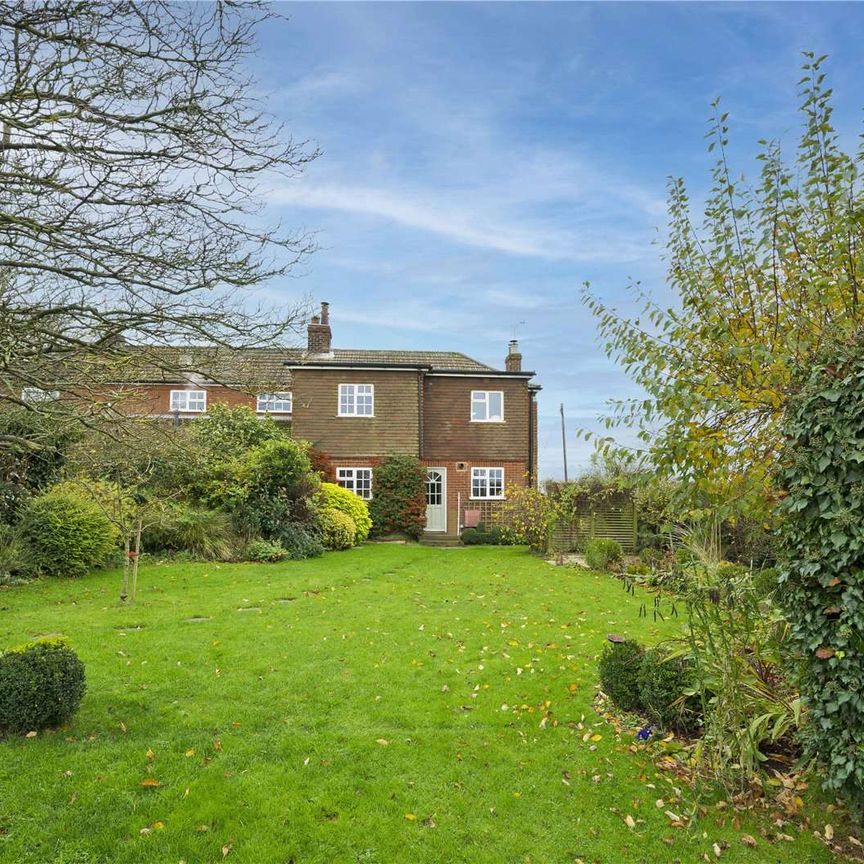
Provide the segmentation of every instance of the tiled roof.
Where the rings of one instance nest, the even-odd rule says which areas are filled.
[[[313,356],[306,358],[310,362],[319,363],[348,364],[355,363],[389,365],[407,365],[428,366],[441,371],[495,371],[489,366],[481,363],[460,352],[429,351],[377,350],[334,349],[332,358],[321,360]]]
[[[125,357],[117,361],[115,380],[119,382],[163,383],[193,380],[199,377],[228,385],[265,384],[276,386],[290,386],[292,376],[289,364],[301,367],[305,363],[320,365],[336,365],[427,366],[437,371],[472,372],[492,372],[496,370],[459,352],[336,349],[327,356],[311,355],[301,349],[237,349],[191,346],[140,346],[129,346]]]

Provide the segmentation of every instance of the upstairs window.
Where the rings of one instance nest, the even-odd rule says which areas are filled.
[[[370,500],[372,497],[372,468],[337,468],[337,484],[342,487],[351,491],[365,500]]]
[[[172,390],[170,393],[170,409],[172,412],[195,413],[200,413],[206,411],[206,391],[202,390]]]
[[[338,415],[348,417],[352,416],[359,417],[369,417],[374,416],[374,384],[339,384],[339,393]]]
[[[60,398],[59,390],[46,390],[36,387],[24,387],[21,392],[21,400],[26,403],[32,405],[41,403],[54,401]]]
[[[504,422],[503,410],[504,396],[503,391],[471,391],[471,422]]]
[[[471,499],[504,499],[504,469],[499,467],[481,467],[472,469]]]
[[[281,392],[283,393],[258,394],[256,401],[256,411],[259,413],[273,413],[288,414],[292,413],[292,392]]]

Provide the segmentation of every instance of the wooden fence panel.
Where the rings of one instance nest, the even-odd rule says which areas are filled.
[[[616,540],[621,546],[623,551],[631,553],[635,551],[637,532],[637,515],[635,505],[631,502],[619,504],[599,504],[590,512],[581,513],[568,523],[559,523],[552,532],[551,545],[553,551],[570,551],[580,546],[589,539],[600,538]]]

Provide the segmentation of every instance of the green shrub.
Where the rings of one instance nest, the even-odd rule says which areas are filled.
[[[247,561],[264,563],[280,561],[290,557],[290,553],[279,543],[267,541],[262,539],[256,539],[249,542],[245,548],[244,557]]]
[[[230,518],[222,512],[195,508],[183,503],[174,503],[165,508],[155,523],[147,526],[142,535],[142,547],[149,552],[187,552],[202,560],[229,560],[233,555],[237,542],[232,531]]]
[[[78,709],[86,688],[85,669],[77,655],[63,640],[55,639],[31,643],[0,654],[0,731],[18,733],[56,727],[68,721]]]
[[[342,550],[350,548],[355,544],[356,536],[356,529],[355,524],[349,515],[337,509],[324,507],[319,513],[319,529],[322,542],[326,549],[337,550]]]
[[[284,548],[291,560],[302,560],[319,556],[325,551],[323,544],[317,532],[310,527],[288,522],[282,525],[276,539]]]
[[[376,536],[403,533],[415,539],[419,538],[425,529],[426,517],[426,495],[425,490],[426,470],[415,457],[407,455],[391,455],[384,458],[374,470],[373,483],[374,496],[369,505],[373,526],[372,530]]]
[[[461,539],[464,545],[511,545],[513,541],[511,533],[501,526],[496,525],[488,530],[482,522],[475,528],[468,528],[464,529],[461,535]]]
[[[685,696],[685,691],[693,685],[692,671],[684,659],[670,656],[664,648],[654,648],[646,651],[638,668],[637,677],[639,700],[647,717],[662,728],[679,731],[694,731],[699,723],[699,699],[693,696]]]
[[[754,591],[759,599],[774,599],[776,593],[779,587],[779,570],[774,567],[766,567],[752,571],[752,582]]]
[[[538,489],[513,484],[507,487],[506,498],[499,506],[496,518],[496,526],[511,543],[528,545],[533,552],[544,553],[548,550],[551,533],[555,520],[555,507],[550,497],[542,493]]]
[[[247,452],[243,457],[236,474],[226,486],[226,508],[232,511],[236,526],[247,535],[260,536],[266,539],[278,539],[285,525],[291,523],[312,526],[315,520],[320,479],[311,469],[307,445],[293,439],[269,440]]]
[[[67,494],[56,494],[50,491],[31,501],[23,511],[18,528],[18,536],[25,554],[27,570],[36,575],[82,576],[95,566],[104,562],[112,551],[118,539],[119,531],[95,503]]]
[[[26,558],[15,529],[10,525],[0,523],[0,581],[14,581],[20,576],[26,576]]]
[[[0,412],[0,433],[8,442],[0,451],[0,521],[14,522],[31,498],[57,481],[61,476],[73,438],[70,429],[71,424],[64,424],[40,413],[24,409],[13,409]],[[34,446],[10,446],[11,440],[18,439]]]
[[[219,459],[224,459],[226,454],[237,454],[262,445],[267,441],[288,439],[291,435],[286,427],[269,416],[261,417],[249,407],[243,406],[232,408],[217,404],[209,408],[205,414],[196,420],[192,427],[192,434],[196,442],[205,450]]]
[[[622,550],[620,545],[616,540],[600,538],[593,538],[585,544],[585,558],[589,568],[595,570],[604,571],[609,569],[611,565],[620,562],[622,555]]]
[[[600,659],[598,669],[601,686],[604,692],[620,709],[627,711],[639,711],[642,707],[639,688],[639,669],[645,652],[643,647],[635,641],[625,640],[626,641],[607,644]]]
[[[338,510],[349,516],[354,524],[356,533],[355,542],[362,543],[368,538],[372,525],[369,508],[366,502],[356,494],[333,483],[323,482],[320,488],[320,492],[322,507]]]

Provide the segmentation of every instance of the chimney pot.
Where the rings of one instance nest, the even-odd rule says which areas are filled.
[[[322,301],[320,315],[313,315],[307,329],[307,350],[309,354],[331,354],[332,333],[329,323],[329,304]]]
[[[514,339],[509,341],[508,352],[505,362],[506,371],[511,372],[521,372],[521,366],[522,356],[519,350],[518,341]]]

